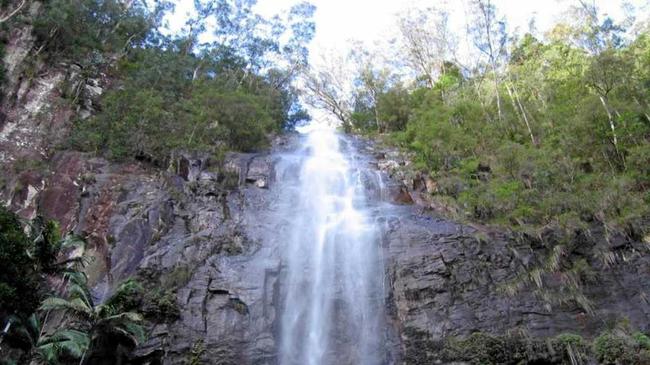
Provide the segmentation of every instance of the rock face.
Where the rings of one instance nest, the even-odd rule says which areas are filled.
[[[647,254],[635,254],[630,250],[630,259],[626,262],[621,261],[607,269],[596,262],[591,262],[598,274],[582,290],[591,303],[592,313],[573,299],[551,306],[531,287],[509,295],[506,289],[508,284],[515,282],[522,273],[532,266],[526,263],[535,255],[544,257],[543,252],[535,252],[529,245],[493,235],[486,241],[476,240],[473,229],[434,218],[405,213],[388,224],[385,240],[389,254],[388,274],[392,290],[390,303],[400,325],[405,342],[415,346],[405,346],[404,351],[409,359],[436,358],[421,355],[421,340],[424,339],[432,344],[439,343],[450,337],[462,337],[478,332],[500,335],[512,332],[525,334],[534,338],[550,337],[563,333],[577,333],[591,339],[610,324],[627,320],[643,331],[649,331],[650,309],[645,298],[650,289],[648,284],[634,278],[648,275],[650,264]],[[549,292],[561,293],[560,287],[568,284],[560,278],[550,278],[552,283]]]
[[[210,176],[209,171],[202,171],[208,163],[199,159],[190,162],[192,178],[187,179],[186,169],[181,166],[182,176],[174,175],[157,179],[145,173],[128,175],[117,190],[106,192],[99,186],[88,191],[91,199],[104,200],[101,194],[111,194],[110,207],[101,208],[110,215],[105,219],[106,261],[93,271],[104,273],[96,277],[95,295],[100,299],[111,293],[117,284],[132,276],[151,281],[157,286],[174,291],[180,314],[178,320],[152,324],[150,339],[136,353],[137,362],[164,361],[165,364],[183,364],[193,356],[205,363],[222,364],[248,363],[271,364],[275,356],[274,326],[277,312],[277,282],[280,260],[268,238],[273,235],[274,227],[268,225],[272,211],[269,207],[273,195],[246,177],[269,171],[271,166],[267,156],[250,154],[244,155],[232,154],[225,165],[248,161],[240,169],[240,179],[246,183],[238,188],[224,188],[225,173],[211,173],[216,179],[200,179],[199,176]],[[112,181],[109,173],[97,180]],[[84,224],[80,225],[90,229],[98,223]],[[88,212],[89,217],[101,215]],[[256,166],[253,173],[249,166]],[[102,206],[98,203],[89,206]]]

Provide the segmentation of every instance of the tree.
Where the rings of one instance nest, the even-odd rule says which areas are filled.
[[[89,118],[77,121],[70,141],[72,146],[83,150],[102,154],[115,160],[139,159],[164,168],[177,150],[194,150],[221,156],[224,149],[251,151],[266,146],[268,134],[290,128],[308,116],[301,106],[293,82],[300,70],[306,67],[307,57],[306,43],[313,37],[314,27],[312,19],[314,7],[307,3],[296,4],[286,15],[266,19],[253,12],[255,1],[221,0],[198,1],[194,2],[198,13],[189,20],[179,36],[162,36],[156,28],[150,28],[143,43],[132,43],[127,54],[116,66],[116,87],[105,92],[99,106],[100,111]],[[200,43],[201,36],[211,31],[214,41]],[[104,48],[94,48],[105,54]],[[214,21],[218,26],[207,26]],[[83,0],[93,3],[98,0]]]
[[[39,48],[38,53],[45,51],[47,56],[54,58],[66,58],[85,66],[97,66],[115,58],[121,58],[129,48],[143,45],[151,31],[160,22],[162,11],[169,8],[165,2],[156,2],[156,6],[150,8],[142,2],[111,0],[106,1],[88,0],[52,0],[44,4],[44,8],[34,22],[34,32]]]
[[[323,65],[316,70],[313,70],[304,74],[304,87],[307,92],[307,101],[312,107],[323,109],[335,116],[342,124],[343,128],[347,131],[351,131],[352,123],[352,107],[354,103],[350,88],[347,82],[349,75],[344,68],[345,63],[343,59],[339,58],[333,58],[329,60],[323,59]]]
[[[629,67],[623,59],[616,54],[616,51],[609,49],[595,56],[587,73],[587,83],[596,93],[607,115],[608,122],[611,133],[611,141],[620,162],[625,165],[624,157],[619,146],[619,140],[616,125],[616,114],[620,115],[618,111],[611,106],[610,97],[611,93],[625,81],[625,75]]]
[[[4,207],[0,205],[0,267],[3,267],[0,271],[0,318],[4,318],[11,314],[15,314],[27,316],[35,310],[39,301],[40,275],[36,268],[36,262],[32,256],[34,244],[25,233],[17,216]]]
[[[503,120],[502,104],[500,94],[500,75],[499,71],[505,51],[505,47],[507,40],[506,23],[504,18],[498,18],[496,8],[490,0],[470,0],[473,16],[473,25],[469,27],[470,34],[477,49],[488,58],[489,67],[491,68],[494,86],[494,90],[497,106],[498,117],[499,121]]]
[[[443,8],[429,8],[421,12],[411,11],[401,16],[398,23],[404,50],[407,55],[407,63],[417,75],[424,78],[428,87],[433,88],[437,77],[446,72],[445,67],[446,62],[455,58],[456,48],[456,41],[448,25],[449,13]]]
[[[372,111],[372,115],[377,131],[381,133],[386,130],[386,124],[382,119],[379,112],[379,98],[390,86],[393,76],[387,68],[378,69],[373,66],[372,60],[376,59],[376,56],[368,52],[364,52],[358,48],[350,53],[356,68],[356,75],[354,97],[355,109],[364,108]]]
[[[105,357],[115,358],[121,356],[126,351],[135,347],[144,337],[143,329],[139,323],[143,320],[140,314],[128,311],[122,311],[116,306],[110,306],[110,300],[105,304],[95,304],[87,287],[87,279],[85,274],[78,272],[68,274],[67,297],[51,297],[44,300],[40,307],[41,311],[59,310],[68,313],[80,322],[68,321],[67,326],[56,330],[53,334],[40,339],[37,345],[37,352],[42,360],[49,363],[63,356],[68,356],[80,360],[80,364],[88,363],[88,359],[100,353]],[[120,291],[127,288],[119,287],[115,295],[120,295]]]

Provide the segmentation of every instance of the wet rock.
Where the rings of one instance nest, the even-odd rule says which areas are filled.
[[[415,203],[413,199],[407,188],[402,185],[390,185],[388,189],[390,197],[390,201],[396,204],[405,204],[407,205]]]

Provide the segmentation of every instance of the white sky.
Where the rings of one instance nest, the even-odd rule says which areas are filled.
[[[463,0],[310,0],[317,8],[315,16],[316,28],[316,36],[310,47],[312,60],[318,60],[323,52],[337,51],[346,54],[350,47],[350,40],[354,39],[370,45],[394,37],[396,33],[396,14],[412,8],[424,8],[447,3],[451,18],[449,23],[460,32],[465,28],[465,8]],[[530,19],[535,16],[538,30],[544,32],[557,21],[561,13],[572,4],[577,4],[577,0],[493,0],[500,14],[505,14],[510,31],[518,27],[523,31],[527,30]],[[255,10],[266,17],[282,13],[302,0],[259,0]],[[171,30],[177,30],[181,28],[186,18],[185,14],[193,10],[193,0],[178,0],[176,15],[168,18]],[[597,5],[603,14],[607,14],[616,19],[622,19],[621,5],[625,0],[596,0]],[[638,8],[638,14],[646,17],[650,9],[650,0],[626,0]]]

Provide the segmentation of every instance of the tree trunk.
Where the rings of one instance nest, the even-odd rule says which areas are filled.
[[[612,133],[612,139],[615,150],[617,155],[625,167],[625,163],[620,152],[618,144],[618,138],[615,125],[614,118],[609,106],[608,100],[606,95],[599,95],[599,98],[607,114],[609,123],[610,129]]]
[[[498,118],[501,123],[503,121],[501,100],[499,92],[499,84],[497,72],[496,67],[497,66],[493,64],[493,70],[494,82],[495,92],[497,103]]]
[[[1,18],[0,19],[0,24],[1,24],[7,21],[17,14],[24,6],[27,2],[27,0],[22,0],[22,1],[18,7],[13,11],[9,13],[5,16]]]
[[[524,119],[527,128],[533,145],[537,145],[537,142],[533,134],[527,114],[527,113],[520,100],[517,90],[516,90],[513,85],[513,90],[515,98],[516,101],[520,109]]]

